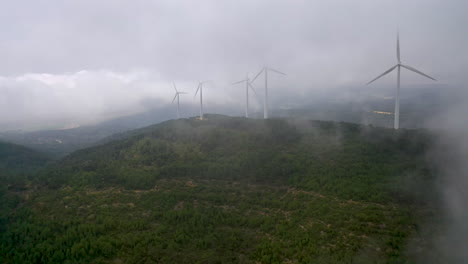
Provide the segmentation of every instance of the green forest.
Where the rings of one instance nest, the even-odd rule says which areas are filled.
[[[208,114],[207,120],[187,119],[172,120],[115,136],[101,145],[77,151],[59,160],[51,160],[40,154],[15,145],[0,145],[0,166],[2,173],[0,236],[0,263],[417,263],[421,254],[430,249],[422,233],[422,225],[429,220],[436,223],[437,197],[434,186],[437,182],[437,173],[427,160],[434,137],[425,130],[396,130],[346,123],[284,119],[257,120]],[[420,245],[418,250],[411,250],[414,244]]]

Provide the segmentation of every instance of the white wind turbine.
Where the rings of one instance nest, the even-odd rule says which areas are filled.
[[[249,116],[249,88],[252,89],[256,96],[256,92],[251,84],[250,79],[247,73],[245,80],[244,78],[243,80],[233,83],[232,85],[240,84],[245,82],[246,101],[245,106],[245,117],[248,118]]]
[[[210,81],[206,81],[200,82],[200,80],[195,94],[194,96],[195,98],[199,90],[200,92],[200,120],[203,120],[203,84],[204,84]]]
[[[394,129],[399,129],[399,123],[400,101],[400,75],[401,67],[419,74],[428,78],[435,81],[436,79],[429,76],[414,68],[407,65],[402,64],[400,58],[400,57],[399,34],[397,32],[397,48],[396,50],[398,63],[377,77],[366,84],[367,85],[371,83],[385,75],[391,72],[396,68],[397,70],[397,86],[395,102],[394,123]]]
[[[264,119],[267,119],[268,117],[268,72],[271,71],[279,74],[286,75],[286,74],[274,69],[266,67],[264,67],[253,79],[251,82],[252,83],[262,74],[260,73],[264,73],[265,77],[265,84],[264,107]]]
[[[180,116],[180,105],[179,100],[180,94],[188,94],[185,92],[179,92],[176,87],[175,82],[173,82],[173,86],[175,90],[175,95],[173,100],[172,102],[173,104],[176,99],[177,99],[177,117],[179,120]]]

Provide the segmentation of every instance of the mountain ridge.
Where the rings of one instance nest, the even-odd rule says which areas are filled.
[[[347,123],[282,119],[256,120],[207,114],[207,120],[187,119],[172,120],[120,135],[118,139],[72,153],[43,169],[32,182],[36,191],[23,197],[14,210],[6,213],[8,219],[0,236],[0,254],[6,263],[27,262],[124,263],[315,263],[402,263],[415,260],[430,249],[419,230],[423,219],[431,219],[434,176],[425,159],[433,137],[425,130],[395,130]],[[406,245],[419,245],[415,252]]]

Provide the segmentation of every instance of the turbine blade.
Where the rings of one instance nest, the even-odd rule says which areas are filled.
[[[252,80],[251,83],[253,83],[256,79],[257,78],[258,78],[265,69],[264,67]]]
[[[286,76],[286,74],[277,70],[270,68],[267,69],[270,70],[279,74],[281,74]]]
[[[401,63],[400,56],[400,51],[399,36],[399,32],[397,32],[397,57],[398,63]]]
[[[407,65],[405,65],[401,64],[401,66],[407,69],[419,74],[424,76],[435,81],[436,81],[436,79],[426,74],[425,74],[418,70],[414,68]]]
[[[257,94],[255,89],[254,88],[251,84],[252,83],[248,83],[249,86],[254,93],[256,98],[258,99],[258,94]]]
[[[246,81],[248,80],[246,79],[244,80],[243,80],[236,82],[232,83],[232,85],[233,85],[245,82]]]
[[[378,79],[394,70],[398,65],[396,65],[394,66],[383,73],[366,84],[367,85],[368,85]]]
[[[177,94],[178,91],[177,91],[175,82],[173,82],[173,86]]]
[[[195,94],[194,96],[195,98],[200,88],[201,84],[200,82],[198,86]]]
[[[172,101],[173,104],[178,95],[178,93],[176,93]]]

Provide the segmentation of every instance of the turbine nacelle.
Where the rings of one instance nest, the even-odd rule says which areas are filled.
[[[257,97],[257,94],[254,87],[253,88],[252,82],[254,81],[250,81],[250,79],[247,75],[246,79],[241,80],[233,83],[231,85],[241,84],[242,83],[246,83],[246,86],[250,88],[255,94]]]
[[[213,82],[209,80],[206,81],[200,82],[199,83],[197,89],[195,93],[194,97],[194,99],[200,90],[200,120],[203,120],[203,84],[210,82]]]
[[[177,90],[175,82],[173,82],[173,87],[175,91],[175,95],[172,101],[173,104],[175,100],[175,99],[179,97],[181,93],[182,94],[188,94],[185,92],[181,92]]]
[[[286,76],[286,74],[277,70],[267,67],[263,67],[253,79],[251,82],[252,83],[264,72],[266,73],[268,71],[272,71],[279,74]]]
[[[182,92],[177,90],[175,83],[174,81],[173,83],[173,87],[175,91],[175,95],[172,101],[173,104],[176,99],[177,99],[177,117],[180,118],[180,108],[179,99],[181,94],[187,94],[186,92]]]
[[[203,86],[202,88],[203,84],[210,82],[212,82],[211,80],[207,80],[207,81],[200,82],[200,80],[198,85],[197,88],[196,92],[194,96],[195,97],[197,95],[201,88],[202,90]]]
[[[277,70],[271,68],[265,67],[263,67],[260,71],[253,79],[251,82],[252,84],[263,72],[265,75],[265,88],[264,107],[264,119],[267,119],[268,117],[268,84],[267,86],[268,80],[268,72],[270,71],[274,72],[278,74],[285,75],[286,77],[286,74]]]
[[[410,66],[401,63],[400,50],[399,37],[399,33],[397,32],[396,54],[397,60],[397,64],[392,67],[372,80],[367,83],[366,85],[368,85],[373,82],[382,77],[393,71],[395,69],[397,69],[397,90],[395,100],[394,128],[397,129],[399,128],[399,112],[400,106],[399,102],[400,82],[400,74],[401,68],[404,68],[411,71],[430,79],[436,81],[436,79]]]
[[[249,89],[251,89],[254,93],[256,97],[258,97],[254,87],[253,87],[247,72],[246,78],[242,80],[232,83],[232,85],[241,84],[241,83],[245,83],[246,100],[245,107],[245,117],[248,118],[249,116]]]
[[[412,71],[421,75],[432,80],[436,81],[436,79],[414,68],[410,66],[399,63],[398,63],[383,73],[367,83],[366,85],[367,85],[386,75],[391,72],[398,67],[402,67],[408,70]]]

